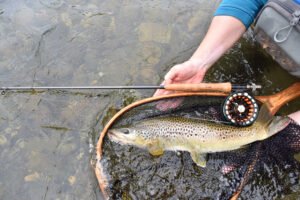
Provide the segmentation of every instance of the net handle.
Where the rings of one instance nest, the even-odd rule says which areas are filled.
[[[300,82],[296,82],[287,88],[275,94],[267,96],[264,96],[256,97],[260,102],[265,103],[266,103],[268,108],[269,108],[270,113],[273,115],[285,104],[295,99],[300,97]]]

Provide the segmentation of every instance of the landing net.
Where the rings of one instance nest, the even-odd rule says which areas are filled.
[[[253,143],[244,148],[238,150],[225,152],[208,154],[206,168],[201,168],[194,163],[188,152],[165,151],[162,156],[156,157],[150,155],[148,151],[137,147],[117,144],[104,137],[101,160],[97,163],[102,175],[99,183],[105,183],[105,194],[112,199],[227,199],[239,197],[243,199],[251,199],[255,198],[266,199],[282,198],[288,196],[293,199],[300,195],[300,185],[299,181],[300,165],[296,158],[300,159],[300,126],[292,121],[289,126],[274,136],[264,141]],[[113,124],[113,128],[129,125],[138,121],[159,116],[177,116],[197,118],[212,121],[216,123],[228,123],[223,116],[222,107],[225,97],[203,96],[187,96],[160,100],[139,105],[129,110],[119,117]]]

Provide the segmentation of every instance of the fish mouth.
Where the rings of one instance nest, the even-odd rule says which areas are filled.
[[[118,135],[115,134],[114,131],[110,131],[110,129],[107,133],[108,138],[111,140],[116,140],[114,139],[118,138]]]
[[[123,135],[116,133],[116,131],[112,130],[108,130],[107,135],[110,140],[119,144],[127,144],[126,140],[127,139],[121,136]]]
[[[108,137],[115,136],[114,132],[109,130],[108,131],[107,133]]]

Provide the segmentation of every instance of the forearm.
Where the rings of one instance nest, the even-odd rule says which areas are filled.
[[[209,29],[205,37],[198,48],[189,60],[177,65],[173,66],[165,76],[163,84],[186,83],[201,83],[207,71],[227,50],[233,46],[236,41],[240,38],[254,19],[259,10],[267,0],[253,0],[249,1],[241,0],[224,0],[216,12]],[[154,95],[156,96],[164,94],[170,94],[170,91],[162,90],[158,90]]]
[[[242,35],[245,31],[251,24],[254,20],[259,11],[268,0],[253,0],[249,1],[241,0],[223,0],[219,7],[215,13],[215,16],[211,24],[208,32],[206,36],[198,49],[194,54],[191,59],[194,60],[199,60],[198,64],[201,65],[201,69],[203,68],[206,70],[216,62]]]
[[[204,70],[206,70],[214,64],[227,50],[231,48],[234,44],[243,34],[247,30],[243,23],[239,20],[233,17],[229,16],[215,16],[212,21],[208,31],[205,37],[198,48],[195,52],[190,59],[198,62],[199,67]]]

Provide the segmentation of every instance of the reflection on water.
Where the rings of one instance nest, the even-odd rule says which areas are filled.
[[[188,58],[196,47],[206,31],[213,12],[219,1],[196,0],[187,2],[179,1],[106,0],[102,1],[90,0],[41,0],[37,1],[23,0],[1,0],[0,5],[0,35],[2,39],[0,43],[0,86],[34,85],[38,86],[53,85],[126,85],[159,84],[164,74],[172,65]],[[90,164],[98,136],[104,122],[109,118],[108,113],[112,113],[132,101],[151,95],[153,91],[139,91],[39,92],[35,93],[15,92],[8,92],[0,96],[0,167],[0,199],[102,199]],[[213,68],[207,76],[207,81],[229,81],[237,82],[247,80],[259,82],[265,86],[263,91],[268,94],[284,88],[295,80],[285,73],[266,55],[249,41],[243,40]],[[299,109],[299,101],[288,107],[289,110]]]

